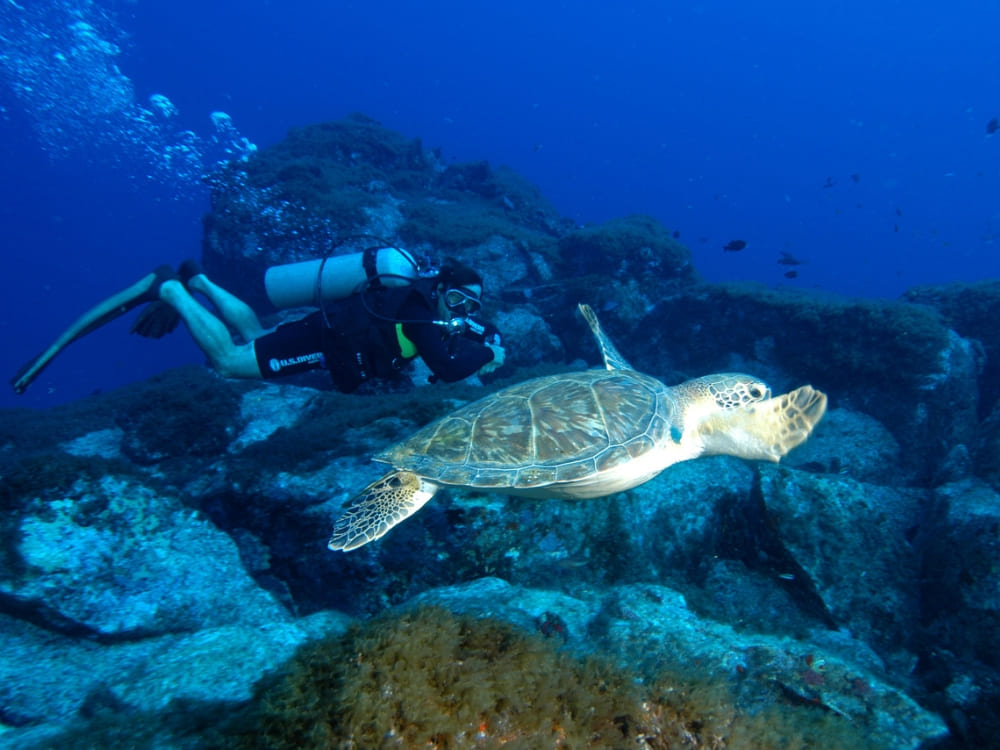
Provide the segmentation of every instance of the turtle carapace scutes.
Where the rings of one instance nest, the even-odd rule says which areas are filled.
[[[543,498],[597,498],[628,490],[648,481],[672,464],[706,455],[725,454],[753,460],[777,461],[807,438],[826,411],[827,396],[808,385],[773,398],[766,383],[746,374],[726,373],[702,376],[671,387],[631,368],[604,333],[590,306],[578,305],[601,349],[606,368],[545,376],[518,383],[484,397],[423,428],[405,440],[374,457],[393,469],[358,493],[336,522],[329,549],[348,551],[378,539],[425,504],[443,486]]]

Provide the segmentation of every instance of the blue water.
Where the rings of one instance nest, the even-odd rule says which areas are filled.
[[[692,248],[698,269],[709,281],[747,279],[860,296],[894,297],[912,285],[1000,277],[1000,136],[986,137],[986,123],[999,115],[1000,4],[957,0],[944,4],[927,0],[739,3],[727,0],[691,2],[422,2],[114,2],[1,0],[0,7],[0,223],[4,274],[0,278],[1,370],[8,378],[84,309],[160,264],[199,255],[200,217],[208,208],[206,188],[148,160],[180,129],[195,131],[210,162],[211,111],[228,112],[239,133],[263,148],[280,140],[289,128],[359,111],[458,160],[484,159],[513,167],[537,184],[560,212],[584,224],[640,211],[658,217]],[[0,406],[46,406],[202,358],[183,333],[155,343],[127,336],[128,322],[119,321],[69,348],[21,398],[4,388]],[[61,61],[40,42],[20,38],[51,22],[57,45],[69,20],[83,19],[93,30],[80,32],[102,52]],[[145,107],[154,92],[167,96],[179,112],[165,124],[123,135],[135,107]],[[806,262],[793,280],[776,261],[783,250]],[[732,238],[749,243],[739,254],[720,250]],[[79,112],[111,100],[111,115]],[[83,121],[57,120],[74,108]],[[30,66],[17,55],[36,53]],[[111,78],[111,97],[99,82]]]

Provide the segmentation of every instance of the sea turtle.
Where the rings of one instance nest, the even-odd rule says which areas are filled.
[[[624,491],[646,482],[674,463],[716,453],[775,462],[805,440],[825,413],[827,397],[808,385],[772,398],[767,384],[747,374],[726,373],[704,376],[670,387],[631,368],[601,329],[598,319],[588,305],[579,306],[602,351],[606,368],[539,377],[506,388],[478,400],[429,425],[374,458],[394,468],[360,492],[337,521],[328,546],[333,550],[352,550],[379,538],[423,506],[443,485],[523,496],[565,498],[597,498]]]

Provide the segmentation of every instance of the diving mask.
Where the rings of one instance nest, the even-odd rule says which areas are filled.
[[[444,301],[446,306],[450,311],[455,312],[461,311],[464,315],[470,315],[474,314],[481,309],[482,305],[479,295],[472,290],[466,287],[456,287],[447,290],[444,294]]]

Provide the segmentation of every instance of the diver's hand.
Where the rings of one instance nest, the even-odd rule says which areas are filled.
[[[491,373],[502,366],[505,361],[505,349],[498,343],[483,342],[493,353],[494,360],[485,364],[479,369],[478,374],[483,375]]]

